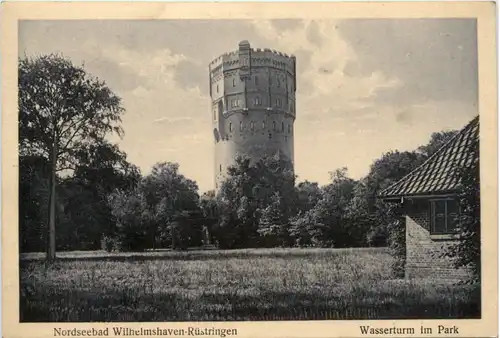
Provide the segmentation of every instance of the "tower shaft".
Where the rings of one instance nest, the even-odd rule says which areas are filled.
[[[268,49],[252,49],[247,41],[242,41],[237,51],[224,54],[210,63],[210,93],[212,104],[212,123],[214,142],[215,187],[217,191],[227,172],[227,168],[235,163],[235,158],[239,155],[248,156],[253,163],[265,156],[272,156],[278,153],[287,159],[293,164],[294,158],[294,124],[296,113],[295,109],[296,105],[295,95],[296,91],[296,60],[294,56],[290,56]]]

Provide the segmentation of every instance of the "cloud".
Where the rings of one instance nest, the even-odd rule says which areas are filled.
[[[298,75],[298,103],[299,113],[305,115],[310,114],[326,116],[337,111],[342,112],[367,105],[365,100],[372,97],[377,91],[386,88],[393,88],[399,86],[400,82],[397,77],[389,77],[381,71],[374,71],[361,77],[355,77],[344,71],[347,65],[358,61],[358,56],[347,41],[341,37],[337,29],[338,21],[315,21],[305,20],[291,30],[279,31],[270,21],[253,21],[257,31],[269,40],[275,48],[291,54],[302,53],[308,53],[307,64]],[[303,61],[299,56],[297,62],[299,66]]]
[[[378,90],[377,100],[388,103],[399,104],[410,104],[420,102],[424,100],[457,100],[477,103],[477,60],[476,19],[404,19],[387,20],[359,20],[346,20],[339,23],[339,31],[342,38],[349,42],[358,57],[357,62],[348,63],[346,70],[351,74],[363,75],[378,70],[390,76],[396,76],[406,85],[395,88]]]
[[[182,122],[191,121],[194,120],[190,117],[179,117],[173,118],[166,116],[164,116],[153,120],[153,123],[171,123]]]
[[[166,161],[177,162],[183,174],[197,181],[202,191],[213,188],[213,144],[208,87],[208,63],[219,55],[236,49],[239,41],[248,40],[255,47],[276,49],[297,56],[297,119],[295,123],[295,147],[296,171],[300,178],[325,183],[329,180],[328,172],[347,165],[354,178],[365,174],[373,160],[390,149],[411,150],[427,141],[431,133],[439,130],[462,128],[477,112],[477,67],[476,24],[474,20],[460,19],[418,20],[414,19],[339,20],[192,20],[22,21],[19,27],[19,54],[62,53],[76,64],[85,63],[85,68],[92,74],[106,81],[112,90],[122,97],[126,113],[123,119],[125,138],[118,141],[130,160],[147,173],[154,163]]]

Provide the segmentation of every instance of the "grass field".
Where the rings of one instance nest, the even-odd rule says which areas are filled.
[[[429,280],[404,281],[393,279],[390,269],[391,258],[385,249],[261,249],[255,250],[166,252],[158,253],[130,254],[83,253],[63,254],[58,262],[47,267],[37,254],[23,256],[21,263],[21,296],[20,317],[22,322],[154,321],[285,320],[438,318],[479,318],[479,288]]]

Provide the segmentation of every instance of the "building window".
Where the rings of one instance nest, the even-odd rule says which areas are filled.
[[[292,125],[288,124],[288,132],[290,135],[291,131],[291,126]]]
[[[276,105],[279,107],[281,107],[281,100],[282,99],[278,98],[276,100]]]
[[[262,129],[265,129],[265,121],[262,121]]]
[[[230,121],[229,126],[229,131],[232,132],[232,124]]]
[[[284,125],[284,122],[282,122],[282,131],[283,133],[285,129]]]
[[[214,121],[217,121],[217,117],[216,110],[214,110],[213,113],[213,117]]]
[[[243,131],[243,122],[240,122],[240,131]]]
[[[219,85],[217,84],[216,88],[216,92],[219,93]]]
[[[253,120],[250,124],[250,128],[253,132],[254,130],[254,124]]]
[[[241,102],[242,101],[238,99],[235,99],[231,100],[231,106],[232,108],[239,107]]]
[[[236,85],[236,79],[233,79],[233,87],[237,86]]]
[[[259,81],[258,76],[255,76],[254,81],[255,81],[255,85],[258,86],[259,85]]]
[[[281,83],[279,77],[277,77],[277,87],[280,87]]]
[[[276,131],[276,123],[277,122],[273,121],[273,131]]]
[[[260,106],[262,103],[260,97],[255,97],[254,102],[254,103],[256,106]]]
[[[448,234],[453,233],[457,224],[457,218],[459,214],[459,209],[457,201],[452,199],[445,199],[441,200],[434,200],[430,201],[430,209],[431,233],[438,234]]]

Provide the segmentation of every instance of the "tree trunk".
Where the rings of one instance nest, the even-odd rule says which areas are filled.
[[[176,248],[177,241],[176,240],[176,225],[175,221],[173,221],[171,226],[172,226],[171,230],[172,242],[172,250],[175,250]]]
[[[51,162],[51,171],[50,188],[49,211],[49,215],[48,238],[47,257],[47,261],[54,261],[56,257],[56,233],[55,229],[56,217],[56,164],[57,152],[57,148],[54,144]]]

